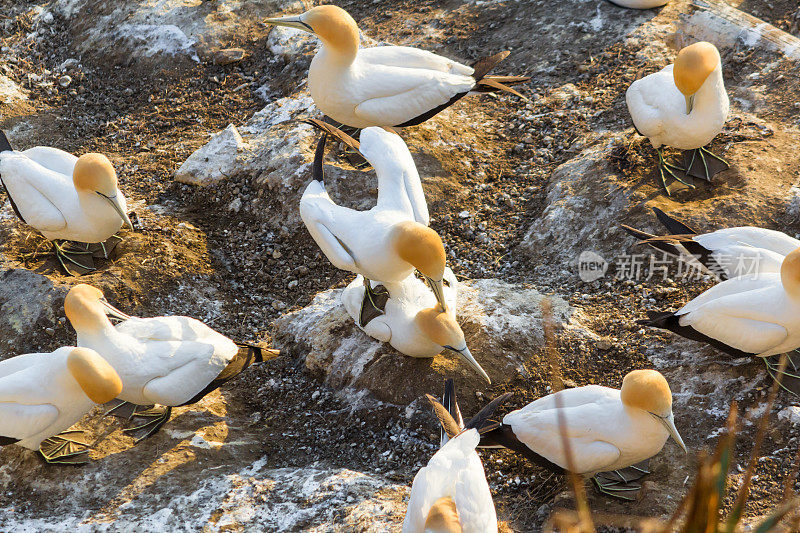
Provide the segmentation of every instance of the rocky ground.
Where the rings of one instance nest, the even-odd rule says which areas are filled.
[[[653,461],[653,470],[637,503],[622,504],[590,491],[590,503],[596,511],[639,516],[669,515],[690,484],[696,453],[713,445],[732,399],[747,413],[758,413],[770,383],[760,362],[726,359],[714,351],[634,324],[650,309],[676,308],[709,285],[709,280],[684,276],[673,263],[665,271],[616,226],[620,222],[658,232],[650,206],[675,213],[701,230],[749,224],[800,234],[800,92],[797,2],[745,0],[728,8],[713,0],[674,0],[665,8],[638,12],[595,1],[337,1],[354,15],[370,45],[382,42],[419,46],[467,63],[504,48],[513,53],[497,72],[532,75],[525,91],[531,101],[486,97],[466,99],[428,123],[402,132],[419,168],[435,228],[445,240],[450,265],[462,281],[458,312],[472,351],[493,379],[489,387],[449,355],[429,361],[408,359],[360,334],[338,302],[338,293],[352,278],[327,263],[300,222],[296,204],[309,177],[313,132],[295,119],[317,114],[303,80],[316,43],[302,34],[261,24],[263,17],[304,10],[302,3],[276,0],[0,1],[0,124],[16,146],[51,145],[78,153],[100,150],[111,158],[140,223],[101,270],[78,280],[60,274],[41,237],[17,222],[7,202],[0,212],[0,358],[74,343],[74,333],[63,315],[63,295],[79,280],[99,286],[120,309],[142,316],[181,314],[197,317],[235,339],[273,342],[285,356],[251,371],[194,406],[178,409],[162,433],[135,446],[116,420],[89,416],[80,424],[97,439],[92,464],[72,469],[46,468],[31,452],[11,446],[0,450],[0,531],[182,530],[383,531],[399,527],[413,476],[435,451],[438,430],[421,395],[440,391],[443,376],[455,376],[466,414],[506,390],[515,393],[508,408],[521,405],[549,391],[551,373],[543,348],[541,300],[551,299],[558,328],[558,359],[568,386],[596,383],[617,387],[630,368],[658,367],[673,385],[677,425],[691,451],[685,458],[671,442]],[[732,163],[711,185],[666,197],[657,181],[650,145],[632,131],[623,93],[632,80],[668,65],[680,45],[700,38],[717,43],[722,53],[732,116],[712,147]],[[481,452],[500,517],[512,531],[538,531],[554,506],[569,505],[564,482],[504,451]],[[780,396],[760,460],[748,519],[762,515],[776,502],[799,444],[800,408],[795,398]],[[358,171],[332,149],[325,168],[334,200],[367,209],[375,199],[374,175]],[[602,256],[609,268],[598,281],[581,281],[576,260],[586,250]],[[755,431],[745,424],[733,472],[736,487]]]

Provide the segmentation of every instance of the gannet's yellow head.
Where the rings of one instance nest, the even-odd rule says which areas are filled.
[[[672,396],[670,388],[664,376],[656,370],[636,370],[629,373],[624,377],[621,392],[621,401],[627,406],[643,410],[655,417],[666,427],[670,434],[685,452],[686,448],[674,424],[674,416],[672,410]]]
[[[441,497],[430,508],[424,527],[425,533],[461,533],[462,529],[454,500],[449,497]]]
[[[425,336],[433,342],[458,354],[461,358],[481,375],[488,383],[492,382],[486,373],[473,357],[467,346],[463,331],[455,319],[438,304],[434,307],[420,310],[416,315],[414,320],[416,325]]]
[[[73,171],[73,182],[77,190],[99,195],[109,203],[129,228],[133,229],[132,224],[125,211],[127,207],[124,198],[118,188],[118,181],[116,172],[111,162],[106,156],[96,153],[88,153],[79,157]]]
[[[109,363],[93,350],[85,348],[74,348],[67,358],[67,369],[89,399],[98,404],[103,404],[117,397],[122,392],[122,383],[119,375]]]
[[[266,19],[265,23],[278,26],[290,27],[315,34],[322,40],[324,45],[332,50],[342,57],[352,61],[357,52],[360,40],[359,30],[357,24],[347,11],[337,6],[331,5],[321,5],[313,8],[298,16],[294,16]]]
[[[721,60],[718,50],[713,44],[704,41],[693,44],[682,49],[678,54],[673,66],[673,78],[676,86],[687,100],[687,113],[691,113],[691,100],[693,96],[701,87],[709,76],[720,64]]]
[[[788,294],[796,298],[800,298],[800,247],[786,255],[781,265],[780,273],[782,285]]]
[[[92,286],[85,284],[80,284],[73,287],[66,296],[64,306],[66,316],[77,332],[90,332],[97,331],[110,323],[106,315],[111,315],[124,320],[130,317],[112,306],[106,300],[102,291]]]
[[[437,232],[422,224],[410,221],[400,222],[394,229],[391,238],[391,242],[394,250],[398,256],[418,270],[428,281],[438,301],[443,308],[447,308],[444,296],[444,288],[443,279],[446,261],[446,256],[443,243]]]

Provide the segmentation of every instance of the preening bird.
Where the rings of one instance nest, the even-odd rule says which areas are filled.
[[[439,304],[447,310],[447,304],[443,292],[443,279],[446,257],[443,243],[439,235],[429,227],[429,213],[416,167],[406,145],[397,134],[375,127],[363,129],[359,143],[336,130],[317,121],[315,125],[348,140],[374,168],[378,179],[378,196],[376,206],[366,211],[358,211],[340,206],[333,202],[325,190],[323,167],[323,158],[327,133],[323,133],[318,143],[315,156],[313,180],[308,185],[300,201],[300,215],[309,232],[331,263],[338,268],[362,275],[367,279],[387,283],[400,282],[412,274],[415,268],[426,278]],[[376,312],[381,311],[379,301],[385,301],[385,297],[373,293],[369,284],[367,290],[370,302],[375,302]]]
[[[469,533],[486,533],[497,532],[497,517],[483,467],[475,449],[480,439],[477,429],[468,429],[448,441],[415,476],[408,506],[402,529],[402,533]]]
[[[671,435],[683,451],[687,450],[675,426],[670,388],[665,378],[656,370],[635,370],[625,376],[621,390],[597,385],[591,385],[563,390],[543,397],[505,415],[498,426],[488,431],[481,431],[480,447],[504,447],[515,451],[535,463],[554,472],[562,472],[568,470],[568,462],[562,442],[561,424],[569,441],[575,472],[593,479],[602,493],[629,500],[629,494],[641,488],[633,483],[647,473],[646,461],[659,453]]]
[[[361,329],[370,336],[382,342],[386,342],[403,354],[413,357],[434,357],[446,349],[453,351],[490,383],[489,377],[469,351],[462,329],[456,321],[457,280],[449,268],[445,268],[443,276],[444,282],[443,292],[447,305],[447,311],[442,310],[431,291],[412,273],[402,282],[377,284],[373,282],[373,293],[381,294],[385,291],[387,296],[383,303],[382,313],[373,315],[365,314],[365,310],[372,309],[368,302],[364,278],[360,275],[346,287],[342,294],[342,301],[347,311]]]
[[[126,199],[118,187],[116,171],[110,161],[102,154],[88,153],[78,157],[58,149],[49,147],[36,147],[20,152],[13,150],[5,134],[0,130],[0,181],[7,193],[14,211],[22,222],[41,232],[53,245],[57,259],[68,273],[83,273],[94,270],[91,250],[66,246],[65,241],[89,244],[105,243],[124,225],[134,228],[126,212]],[[107,256],[108,250],[101,244],[102,254]]]
[[[766,273],[755,276],[742,276],[726,280],[702,293],[675,312],[651,312],[649,319],[638,321],[642,324],[668,330],[686,338],[706,343],[736,358],[751,356],[763,357],[770,373],[774,378],[777,367],[775,355],[792,352],[800,347],[800,247],[785,256],[778,273]],[[796,394],[800,394],[800,354],[789,354],[789,367],[782,377],[783,386]]]
[[[48,463],[70,465],[86,463],[88,456],[88,444],[77,438],[81,431],[65,431],[77,422],[92,409],[95,404],[102,404],[115,398],[123,389],[119,374],[94,350],[84,348],[62,347],[51,353],[37,353],[27,354],[0,361],[0,446],[15,444],[39,452]]]
[[[430,118],[471,92],[505,91],[522,96],[507,85],[525,82],[529,77],[509,76],[487,76],[488,72],[510,53],[503,52],[479,61],[470,67],[421,49],[401,46],[387,46],[359,48],[360,36],[357,24],[345,10],[333,5],[316,6],[302,14],[264,20],[267,24],[289,27],[312,33],[323,42],[311,63],[308,76],[308,86],[316,106],[326,115],[342,124],[356,128],[375,126],[403,127],[416,125]]]
[[[235,377],[252,364],[267,361],[278,356],[280,351],[244,344],[238,344],[195,319],[183,316],[140,318],[128,316],[108,303],[101,290],[85,284],[72,287],[65,300],[65,314],[77,332],[78,345],[93,349],[100,353],[117,372],[122,380],[122,392],[116,396],[125,402],[112,409],[111,414],[142,417],[149,421],[127,430],[131,431],[148,430],[142,439],[154,434],[169,420],[172,407],[188,405],[200,401],[204,396]],[[115,326],[109,321],[109,315],[123,321]],[[165,408],[140,408],[157,403]]]
[[[784,233],[773,230],[748,226],[721,229],[708,233],[700,234],[689,226],[656,208],[652,208],[658,219],[671,234],[661,236],[656,236],[625,225],[620,226],[639,240],[641,244],[647,244],[660,251],[685,258],[689,263],[696,265],[723,280],[745,275],[754,276],[764,273],[779,273],[785,256],[800,247],[800,240],[790,237]]]
[[[412,491],[402,529],[403,533],[429,533],[494,532],[498,531],[496,513],[481,461],[475,449],[480,440],[480,432],[492,429],[499,424],[486,422],[501,402],[509,397],[509,392],[488,405],[464,426],[456,400],[454,383],[451,378],[445,381],[445,389],[441,404],[432,396],[426,395],[443,427],[440,449],[416,475],[412,485]]]
[[[648,138],[658,154],[659,170],[662,183],[669,194],[666,174],[690,187],[694,186],[688,176],[709,180],[715,174],[729,167],[724,160],[708,151],[705,146],[721,132],[729,113],[729,101],[723,81],[720,53],[712,43],[699,42],[681,49],[673,65],[669,65],[660,71],[633,82],[626,92],[626,103],[638,133]],[[662,152],[663,145],[684,150],[682,168],[665,162]]]

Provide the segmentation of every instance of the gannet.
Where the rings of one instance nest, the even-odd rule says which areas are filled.
[[[300,215],[309,232],[331,263],[338,268],[362,275],[368,279],[386,283],[399,282],[407,278],[416,268],[428,281],[438,302],[447,310],[447,304],[443,292],[443,279],[446,257],[443,243],[439,235],[429,227],[429,214],[419,176],[408,148],[398,135],[380,128],[372,127],[361,131],[360,145],[355,140],[349,140],[374,168],[378,179],[378,196],[376,206],[366,211],[359,211],[336,205],[327,194],[324,184],[323,161],[326,133],[319,140],[315,156],[313,180],[309,183],[300,201]],[[369,294],[371,301],[378,302],[380,295]],[[338,131],[337,136],[345,135]]]
[[[110,161],[102,154],[88,153],[78,157],[56,148],[38,146],[21,152],[14,151],[4,133],[0,130],[0,181],[6,191],[14,211],[22,222],[41,232],[53,245],[57,259],[65,270],[71,274],[94,270],[91,252],[65,247],[65,241],[89,244],[104,243],[115,235],[124,224],[133,230],[132,224],[126,212],[127,206],[126,199],[118,187],[117,175]]]
[[[669,0],[608,0],[612,3],[621,7],[633,9],[648,9],[663,6],[667,4]]]
[[[410,498],[402,529],[402,533],[473,533],[489,533],[498,531],[496,513],[482,464],[475,449],[481,439],[476,429],[468,429],[448,441],[415,476],[412,486]]]
[[[333,5],[316,6],[300,15],[266,19],[267,24],[290,27],[315,34],[323,43],[310,64],[308,77],[309,90],[316,106],[326,115],[344,125],[356,128],[365,128],[371,126],[390,126],[403,127],[416,125],[430,118],[471,92],[491,92],[502,90],[523,96],[506,85],[527,81],[529,77],[507,76],[487,76],[488,72],[510,53],[503,52],[477,62],[471,67],[420,49],[401,46],[388,46],[359,48],[360,39],[357,24],[345,10]]]
[[[724,281],[700,294],[676,312],[651,312],[649,318],[638,323],[668,330],[686,338],[707,343],[736,358],[751,356],[763,357],[772,377],[778,367],[773,356],[794,351],[800,347],[800,247],[784,257],[779,273],[764,273],[757,276],[741,276]],[[784,373],[782,386],[800,395],[800,355],[795,354],[790,357],[790,370]]]
[[[626,102],[637,131],[650,140],[658,155],[660,178],[669,195],[665,173],[693,188],[686,175],[707,180],[728,167],[724,160],[708,151],[705,146],[721,132],[729,112],[729,101],[723,82],[721,59],[717,48],[709,42],[699,42],[681,49],[673,65],[669,65],[660,71],[633,82],[626,92]],[[684,167],[678,167],[665,162],[662,153],[662,144],[684,150]]]
[[[480,447],[505,447],[523,455],[534,463],[557,472],[564,472],[568,467],[560,430],[561,417],[569,440],[575,472],[593,479],[601,492],[628,500],[627,494],[639,488],[630,483],[647,472],[640,465],[661,451],[670,435],[685,452],[685,446],[675,426],[670,388],[665,378],[656,370],[635,370],[625,376],[621,390],[595,385],[567,389],[541,398],[505,415],[500,426],[482,434]]]
[[[278,356],[278,351],[234,342],[195,319],[183,316],[170,316],[151,318],[130,317],[108,303],[100,289],[81,283],[70,290],[64,304],[66,316],[76,330],[78,345],[93,349],[100,353],[117,372],[122,380],[122,391],[116,397],[124,402],[109,412],[116,415],[128,411],[128,418],[134,415],[151,420],[128,431],[144,429],[148,430],[141,440],[155,433],[171,416],[171,408],[196,403],[207,394],[238,375],[251,364],[267,361]],[[153,404],[163,405],[164,409],[139,409],[135,406],[149,406]],[[108,315],[124,320],[115,326],[109,321]]]
[[[48,463],[61,464],[80,464],[86,462],[88,444],[75,439],[79,431],[65,431],[90,411],[95,404],[102,404],[115,398],[122,391],[122,384],[119,376],[101,356],[91,349],[71,347],[62,347],[51,353],[34,353],[17,356],[0,362],[0,446],[15,444],[39,452]]]
[[[694,229],[657,208],[652,208],[658,219],[671,234],[663,236],[656,236],[625,225],[621,227],[645,244],[671,255],[682,256],[722,280],[744,275],[755,276],[764,273],[778,273],[786,255],[800,247],[800,240],[790,237],[784,233],[773,230],[748,226],[722,229],[700,235]]]
[[[453,351],[490,383],[490,378],[470,353],[462,330],[456,320],[456,306],[457,284],[455,276],[449,268],[445,268],[443,276],[444,284],[443,291],[448,311],[443,311],[427,286],[412,273],[404,281],[379,285],[373,281],[373,293],[381,293],[385,290],[388,296],[384,304],[383,313],[372,317],[362,325],[367,304],[367,293],[363,276],[359,275],[343,291],[341,298],[346,310],[362,330],[368,335],[382,342],[387,342],[399,352],[412,357],[434,357],[446,349]]]

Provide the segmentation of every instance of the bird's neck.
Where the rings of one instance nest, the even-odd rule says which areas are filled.
[[[322,47],[317,55],[319,63],[324,65],[329,68],[336,69],[343,69],[348,67],[353,64],[356,59],[358,51],[358,43],[349,43],[351,42],[333,44],[333,43],[323,41]]]
[[[718,104],[720,92],[725,93],[724,83],[722,74],[721,65],[718,65],[716,69],[711,73],[697,92],[694,97],[694,109],[702,110],[712,108]]]

